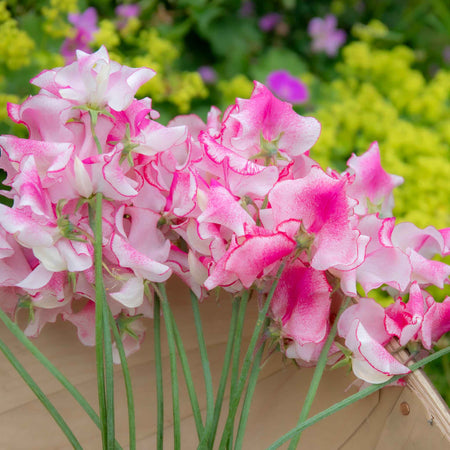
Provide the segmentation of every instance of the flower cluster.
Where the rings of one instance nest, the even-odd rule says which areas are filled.
[[[25,333],[35,337],[45,324],[60,316],[76,325],[81,342],[94,345],[95,299],[91,214],[93,194],[103,194],[103,274],[109,306],[119,325],[128,354],[137,349],[145,331],[140,317],[150,317],[154,282],[164,282],[173,274],[179,276],[201,300],[217,286],[237,295],[247,288],[263,296],[269,291],[280,267],[284,267],[270,306],[271,332],[287,356],[306,366],[315,363],[344,297],[351,297],[354,303],[339,317],[337,342],[330,350],[331,360],[350,360],[355,374],[366,382],[380,383],[395,374],[406,374],[410,370],[394,358],[385,347],[393,337],[403,345],[415,340],[428,350],[450,327],[450,298],[439,304],[424,290],[432,284],[442,289],[450,274],[450,267],[430,258],[450,253],[450,229],[418,228],[410,223],[394,224],[392,191],[403,179],[385,172],[381,167],[379,149],[375,142],[364,155],[350,157],[345,172],[325,171],[307,155],[322,131],[316,119],[295,114],[291,105],[278,99],[263,85],[256,82],[250,99],[239,99],[222,113],[213,106],[205,123],[196,115],[177,116],[166,126],[159,124],[150,99],[135,100],[135,91],[155,74],[148,68],[134,69],[111,61],[104,47],[92,55],[78,50],[76,61],[65,67],[45,71],[31,81],[42,90],[21,105],[9,104],[8,113],[15,122],[27,125],[30,139],[2,135],[0,165],[6,172],[14,207],[0,206],[0,289],[3,308],[13,315],[18,308],[28,308],[31,317]],[[357,292],[383,287],[397,300],[386,309]]]

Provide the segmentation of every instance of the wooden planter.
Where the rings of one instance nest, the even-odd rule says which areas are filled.
[[[422,371],[408,377],[408,385],[403,388],[395,387],[385,388],[307,429],[302,436],[300,448],[319,450],[425,450],[450,448],[450,417],[448,408]],[[244,442],[244,449],[263,449],[292,428],[296,423],[312,374],[312,369],[300,369],[277,354],[272,356],[262,370],[252,406]],[[0,355],[0,449],[17,450],[30,449],[60,449],[71,448],[69,443],[47,412],[4,357]],[[75,328],[70,324],[59,321],[46,327],[36,342],[41,350],[79,389],[93,405],[97,405],[95,358],[95,349],[85,347],[78,341]],[[62,387],[15,339],[5,328],[0,326],[0,338],[6,341],[64,417],[85,450],[101,448],[100,433],[80,407]],[[135,397],[138,449],[155,449],[156,417],[152,324],[149,320],[147,336],[140,351],[129,358]],[[200,307],[215,387],[218,383],[225,349],[232,303],[225,297],[218,302],[210,298]],[[203,378],[190,304],[185,287],[175,283],[169,286],[168,294],[188,355],[200,402],[204,411],[205,400]],[[347,389],[355,379],[343,369],[325,373],[311,412],[314,414],[355,392],[354,386]],[[181,369],[179,369],[182,449],[196,449],[198,444],[193,419]],[[118,440],[126,449],[128,441],[126,401],[120,367],[116,367],[116,423]],[[167,344],[163,340],[163,365],[165,384],[165,448],[172,449],[170,380]],[[255,316],[255,305],[250,303],[246,329],[248,338]]]

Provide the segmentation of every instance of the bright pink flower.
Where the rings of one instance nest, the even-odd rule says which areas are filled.
[[[307,86],[304,84],[297,78],[293,76],[286,70],[278,70],[270,73],[266,79],[267,86],[274,94],[282,100],[294,104],[302,104],[309,100],[309,92]]]
[[[432,345],[439,340],[441,336],[450,331],[450,297],[446,297],[442,303],[438,303],[431,299],[428,303],[428,309],[424,317],[421,330],[421,340],[425,348],[431,349]]]
[[[199,223],[208,222],[224,226],[235,233],[239,236],[243,236],[245,233],[244,227],[247,225],[255,225],[253,218],[245,210],[234,196],[225,188],[217,182],[212,181],[209,192],[207,207],[197,219]]]
[[[202,145],[206,158],[203,159],[202,166],[211,173],[225,180],[231,192],[236,195],[241,196],[249,194],[254,194],[262,199],[274,185],[278,178],[278,169],[274,166],[266,166],[258,164],[242,156],[230,149],[220,144],[207,133],[202,131],[199,135],[199,141]]]
[[[243,156],[250,158],[260,154],[262,159],[267,158],[275,161],[281,155],[290,159],[306,152],[314,145],[320,134],[320,124],[316,119],[309,117],[303,117],[294,112],[291,105],[278,99],[263,85],[255,81],[255,87],[249,100],[237,99],[236,104],[224,121],[223,144],[235,149]]]
[[[229,272],[234,273],[242,283],[245,288],[249,288],[257,278],[264,276],[264,271],[290,253],[295,249],[295,242],[283,233],[275,233],[263,232],[261,229],[261,234],[253,234],[248,236],[244,242],[228,253],[225,259],[225,269]]]
[[[369,213],[380,212],[384,217],[391,216],[394,203],[392,191],[403,182],[403,178],[395,175],[388,175],[381,166],[380,154],[377,142],[374,142],[364,154],[358,157],[354,153],[347,163],[349,168],[347,172],[355,177],[354,178],[348,189],[348,195],[354,199],[358,200],[358,204],[355,208],[355,213],[361,215]]]
[[[386,309],[385,325],[388,333],[398,337],[400,345],[404,346],[411,340],[416,340],[423,322],[426,304],[421,290],[417,282],[411,283],[409,299],[405,304],[399,297],[394,304],[389,305]]]
[[[317,166],[313,166],[308,175],[300,179],[282,181],[276,184],[269,194],[269,199],[276,225],[293,218],[300,220],[307,235],[295,237],[299,239],[308,239],[311,252],[311,265],[317,270],[324,270],[334,267],[351,269],[353,265],[359,261],[361,254],[368,241],[353,225],[351,218],[353,202],[346,195],[347,182],[343,179],[333,178]]]
[[[331,300],[330,295],[332,289],[328,283],[324,272],[317,271],[304,265],[299,259],[287,266],[281,276],[273,297],[270,308],[274,322],[280,324],[282,337],[293,340],[302,346],[313,343],[317,344],[323,341],[328,331]],[[302,360],[311,361],[303,355]]]

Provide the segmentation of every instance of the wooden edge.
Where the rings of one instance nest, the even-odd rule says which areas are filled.
[[[411,390],[424,407],[427,412],[429,423],[438,427],[448,442],[450,443],[450,409],[430,380],[422,369],[419,369],[408,375],[407,380],[407,388]],[[401,348],[398,342],[393,340],[389,345],[394,351],[402,364],[409,365],[414,362],[409,354],[406,350]]]

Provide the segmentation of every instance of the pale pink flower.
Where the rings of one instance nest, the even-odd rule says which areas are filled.
[[[103,45],[97,52],[90,54],[77,50],[77,61],[65,67],[43,72],[32,80],[33,84],[58,95],[70,101],[75,105],[86,105],[99,109],[108,106],[114,110],[121,111],[127,108],[131,103],[139,87],[153,77],[155,72],[148,68],[132,68],[121,65],[114,61],[110,61],[107,49]]]
[[[359,378],[369,383],[376,384],[385,382],[394,375],[410,373],[409,369],[398,361],[386,350],[384,346],[390,339],[390,335],[386,330],[384,324],[385,310],[373,300],[362,298],[358,304],[348,307],[341,316],[338,323],[338,334],[345,339],[345,344],[347,348],[353,352],[352,359],[352,368],[355,375]]]
[[[337,20],[335,16],[331,15],[328,15],[323,19],[317,17],[312,19],[311,20],[308,25],[308,33],[313,40],[311,47],[313,52],[324,52],[329,56],[336,56],[338,49],[346,42],[346,34],[344,30],[338,29],[336,28],[337,24]]]

